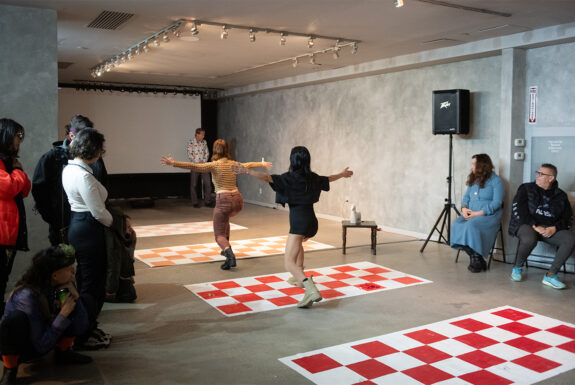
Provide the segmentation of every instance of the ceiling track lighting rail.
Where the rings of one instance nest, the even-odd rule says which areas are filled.
[[[100,91],[138,93],[146,93],[170,95],[195,95],[210,99],[215,99],[218,93],[222,89],[175,86],[170,86],[151,84],[132,84],[112,83],[90,82],[83,82],[79,83],[59,83],[58,88],[71,88],[83,91]]]
[[[414,0],[416,1],[429,4],[457,9],[462,10],[480,13],[486,14],[503,17],[510,17],[513,15],[509,13],[495,11],[488,9],[474,7],[457,4],[451,3],[445,1],[437,0]]]
[[[353,55],[357,52],[358,48],[356,41],[343,44],[338,44],[332,47],[288,58],[262,64],[242,69],[219,77],[220,78],[265,67],[285,63],[291,63],[292,67],[295,68],[300,64],[306,61],[313,66],[318,64],[316,60],[319,55],[332,52],[334,59],[338,58],[342,48],[346,47],[350,47],[350,51]]]
[[[286,45],[288,36],[294,36],[307,38],[307,48],[313,48],[316,40],[330,40],[334,42],[334,46],[326,49],[256,66],[249,68],[252,69],[260,68],[269,65],[291,61],[297,58],[302,58],[309,57],[311,61],[315,62],[315,55],[323,53],[332,52],[334,59],[339,58],[342,47],[350,46],[352,55],[356,53],[358,45],[361,41],[347,38],[278,30],[248,26],[191,19],[180,19],[143,40],[131,46],[118,54],[99,63],[90,69],[91,74],[93,78],[97,78],[142,54],[147,53],[153,48],[158,48],[161,44],[170,42],[172,38],[180,38],[183,32],[189,32],[192,36],[196,36],[200,34],[200,27],[203,25],[221,27],[222,29],[220,36],[222,40],[227,39],[232,29],[247,31],[250,42],[256,43],[256,33],[277,34],[279,37],[279,45]],[[248,69],[243,69],[237,72],[242,72]],[[182,30],[187,27],[186,31]]]

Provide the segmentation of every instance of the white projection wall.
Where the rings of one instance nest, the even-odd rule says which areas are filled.
[[[103,133],[106,139],[104,160],[109,174],[180,172],[190,171],[160,165],[160,156],[172,154],[176,160],[187,161],[186,145],[188,140],[194,136],[195,129],[201,126],[201,96],[172,95],[100,91],[79,91],[72,89],[59,89],[59,140],[65,136],[64,127],[74,115],[79,114],[86,116],[92,120],[96,129]]]

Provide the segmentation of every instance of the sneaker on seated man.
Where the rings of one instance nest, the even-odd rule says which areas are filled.
[[[575,249],[575,233],[570,230],[573,217],[571,206],[566,193],[558,187],[557,176],[557,169],[554,165],[546,163],[541,165],[536,174],[535,182],[525,183],[520,186],[513,201],[512,212],[509,228],[509,234],[519,238],[517,254],[511,276],[512,281],[522,281],[522,267],[539,241],[547,243],[557,248],[556,254],[549,270],[543,278],[541,283],[555,289],[563,289],[567,286],[559,280],[557,274],[566,261]]]

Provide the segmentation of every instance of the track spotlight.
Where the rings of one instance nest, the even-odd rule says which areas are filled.
[[[353,42],[351,49],[351,53],[354,54],[356,54],[358,49],[358,45],[357,42]]]
[[[228,38],[228,31],[225,25],[223,26],[222,27],[222,31],[220,36],[222,40]]]
[[[298,66],[298,59],[296,56],[294,59],[293,57],[292,67],[295,68]]]
[[[403,7],[404,5],[404,1],[402,0],[395,0],[394,3],[395,7],[400,8],[398,7]]]
[[[165,43],[169,42],[170,40],[169,36],[167,32],[164,32],[163,36],[162,37],[162,41]]]
[[[315,65],[317,64],[315,60],[315,54],[312,54],[310,57],[310,61],[309,61],[311,65]]]
[[[255,32],[253,29],[250,29],[249,32],[249,38],[250,42],[254,43],[256,39]]]
[[[192,24],[190,31],[193,36],[197,35],[199,32],[198,27],[197,29],[197,25],[195,21],[193,21]]]
[[[339,57],[339,55],[341,48],[340,44],[339,46],[340,41],[338,40],[337,40],[333,49],[333,55],[334,59],[338,59]]]
[[[313,48],[314,44],[314,40],[313,36],[310,36],[308,42],[308,48]]]
[[[155,38],[154,39],[152,43],[152,45],[154,48],[158,48],[160,45],[160,43],[157,37]]]
[[[148,53],[149,51],[149,47],[148,42],[145,42],[142,47],[142,51],[145,53]]]
[[[280,35],[280,45],[282,46],[286,45],[286,38],[285,33],[282,32]]]

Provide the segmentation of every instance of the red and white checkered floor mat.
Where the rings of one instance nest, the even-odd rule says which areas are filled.
[[[215,243],[166,247],[154,249],[136,250],[135,257],[148,265],[152,267],[219,261],[226,258],[220,255],[221,250],[219,246]],[[287,236],[277,236],[264,238],[233,241],[230,242],[232,248],[237,259],[267,256],[280,254],[284,254]],[[316,242],[311,239],[303,243],[304,251],[310,251],[334,248],[333,246]]]
[[[161,236],[187,234],[213,232],[213,221],[205,221],[203,222],[195,222],[183,223],[165,224],[141,226],[133,226],[138,238],[146,237]],[[248,229],[245,227],[230,223],[230,230],[237,230]]]
[[[291,285],[285,281],[292,275],[287,273],[282,273],[214,282],[186,285],[185,287],[225,315],[230,316],[278,309],[295,306],[303,297],[305,290]],[[431,281],[368,262],[360,262],[351,264],[315,269],[306,271],[307,276],[312,275],[317,288],[320,292],[325,301],[344,298],[432,282]],[[313,306],[322,306],[320,302]]]
[[[330,385],[341,384],[442,384],[473,384],[477,385],[532,384],[575,368],[575,325],[507,306],[476,313],[381,336],[304,353],[279,359],[314,383]]]

